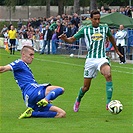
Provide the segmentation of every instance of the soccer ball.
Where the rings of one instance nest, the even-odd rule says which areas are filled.
[[[113,114],[118,114],[123,110],[123,106],[121,102],[118,100],[112,100],[108,105],[108,107],[109,111]]]
[[[74,57],[74,54],[70,54],[70,57]]]

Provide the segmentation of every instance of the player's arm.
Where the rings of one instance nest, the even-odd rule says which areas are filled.
[[[67,38],[66,34],[63,34],[58,37],[65,42],[70,43],[72,43],[76,41],[76,38],[74,36]]]
[[[10,65],[5,65],[7,66],[0,66],[0,73],[7,72],[5,71],[10,71],[11,69]]]
[[[116,52],[119,56],[123,57],[123,56],[119,51],[116,45],[116,42],[113,36],[111,36],[113,35],[109,36],[109,39],[112,44],[113,45]]]

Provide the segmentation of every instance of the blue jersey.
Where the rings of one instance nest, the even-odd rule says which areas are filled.
[[[20,59],[16,60],[13,62],[8,65],[10,65],[13,72],[14,76],[15,79],[17,84],[18,84],[21,89],[22,92],[25,93],[28,91],[31,91],[31,93],[33,92],[33,88],[35,89],[39,87],[45,87],[49,85],[50,84],[45,83],[47,84],[38,84],[35,80],[31,70],[27,64]]]
[[[45,97],[45,91],[46,87],[50,85],[51,84],[38,84],[35,80],[31,70],[27,64],[23,61],[20,59],[18,59],[8,65],[10,65],[14,75],[14,77],[17,83],[21,89],[23,96],[23,98],[27,107],[30,107],[36,110],[37,109],[38,111],[38,107],[36,103]],[[51,105],[48,106],[48,107],[49,108]]]
[[[21,89],[23,91],[27,91],[24,89],[28,89],[30,86],[30,85],[35,83],[36,85],[37,83],[35,80],[31,70],[28,65],[24,62],[21,60],[19,59],[9,64],[11,67],[14,74],[14,77],[17,83]]]

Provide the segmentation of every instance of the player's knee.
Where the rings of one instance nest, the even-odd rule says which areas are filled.
[[[58,112],[58,117],[61,118],[65,118],[66,117],[66,113],[63,109],[61,112]]]
[[[62,93],[64,93],[65,89],[64,88],[60,88],[62,89]]]
[[[104,76],[107,81],[110,81],[111,79],[111,73],[106,73]]]
[[[59,88],[57,88],[58,94],[60,95],[64,93],[65,89],[61,87]]]
[[[63,112],[61,112],[60,116],[62,117],[60,118],[65,118],[66,116],[66,112],[64,110]]]

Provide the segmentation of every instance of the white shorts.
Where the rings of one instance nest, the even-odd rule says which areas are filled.
[[[100,71],[100,67],[105,63],[108,63],[109,65],[109,61],[105,58],[87,58],[85,63],[84,72],[84,78],[95,78],[97,76],[97,72]]]

